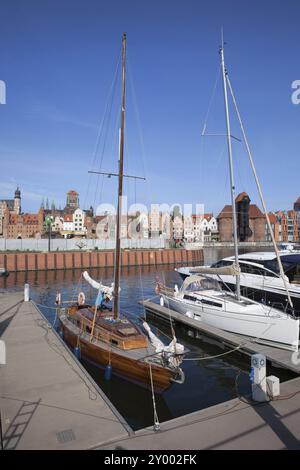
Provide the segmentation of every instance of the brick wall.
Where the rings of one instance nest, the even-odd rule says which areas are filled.
[[[63,252],[35,253],[31,252],[29,253],[0,253],[0,266],[10,271],[60,270],[67,269],[97,267],[114,267],[114,252]],[[155,265],[194,262],[203,262],[203,250],[167,249],[165,250],[131,250],[122,252],[122,266]]]

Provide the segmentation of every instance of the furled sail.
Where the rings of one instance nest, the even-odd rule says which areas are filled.
[[[143,322],[143,328],[147,331],[149,338],[157,353],[164,353],[167,357],[169,364],[177,368],[183,359],[177,356],[178,355],[180,356],[184,354],[185,350],[183,345],[178,342],[175,336],[168,346],[164,345],[164,344],[151,330],[149,326],[146,322]]]
[[[87,271],[86,270],[83,274],[83,278],[94,288],[103,293],[111,300],[113,296],[114,289],[114,285],[112,282],[111,287],[106,286],[96,281],[91,278]]]
[[[234,265],[236,264],[230,264],[232,265],[221,267],[207,267],[205,266],[190,268],[190,273],[196,274],[207,274],[226,275],[231,275],[235,276],[240,274],[239,269]]]

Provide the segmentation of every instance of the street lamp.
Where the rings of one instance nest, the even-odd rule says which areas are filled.
[[[45,219],[46,229],[47,227],[48,233],[48,250],[50,253],[51,249],[51,235],[52,227],[53,217],[49,215],[47,215]]]

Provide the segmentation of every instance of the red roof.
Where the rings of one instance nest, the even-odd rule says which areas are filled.
[[[247,193],[245,192],[240,193],[236,198],[235,201],[237,202],[241,202],[244,198],[248,198],[250,201],[250,199]]]
[[[204,214],[192,214],[192,218],[195,222],[198,219],[203,220],[201,219],[205,219],[209,221],[213,216],[213,213],[206,213]]]
[[[38,223],[39,221],[39,219],[38,214],[28,214],[30,213],[20,214],[10,213],[9,216],[9,223],[11,224],[15,224],[20,223],[25,225],[31,223]]]
[[[269,219],[272,224],[276,224],[277,220],[276,215],[274,213],[270,213],[268,214],[269,218]]]
[[[73,222],[73,216],[69,214],[66,214],[64,217],[64,222]]]

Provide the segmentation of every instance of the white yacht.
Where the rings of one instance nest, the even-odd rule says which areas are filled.
[[[242,296],[237,301],[235,294],[222,290],[219,284],[216,280],[200,275],[192,275],[185,279],[180,289],[169,289],[159,283],[157,287],[161,300],[161,304],[189,317],[215,327],[254,338],[259,343],[275,345],[284,349],[298,350],[299,334],[299,320],[270,306],[259,303]]]
[[[277,258],[275,252],[252,252],[239,255],[240,279],[240,285],[244,296],[273,306],[281,310],[291,312],[291,308],[288,304],[284,282],[279,272]],[[300,317],[300,250],[279,250],[279,255],[282,263],[285,275],[285,279],[293,304],[295,316]],[[214,279],[221,281],[221,287],[230,290],[234,290],[236,285],[236,276],[225,274],[218,274],[210,273],[206,271],[206,275]],[[234,256],[228,256],[209,266],[212,268],[219,268],[232,265],[235,261]],[[183,267],[175,269],[183,279],[198,271],[198,267]]]

